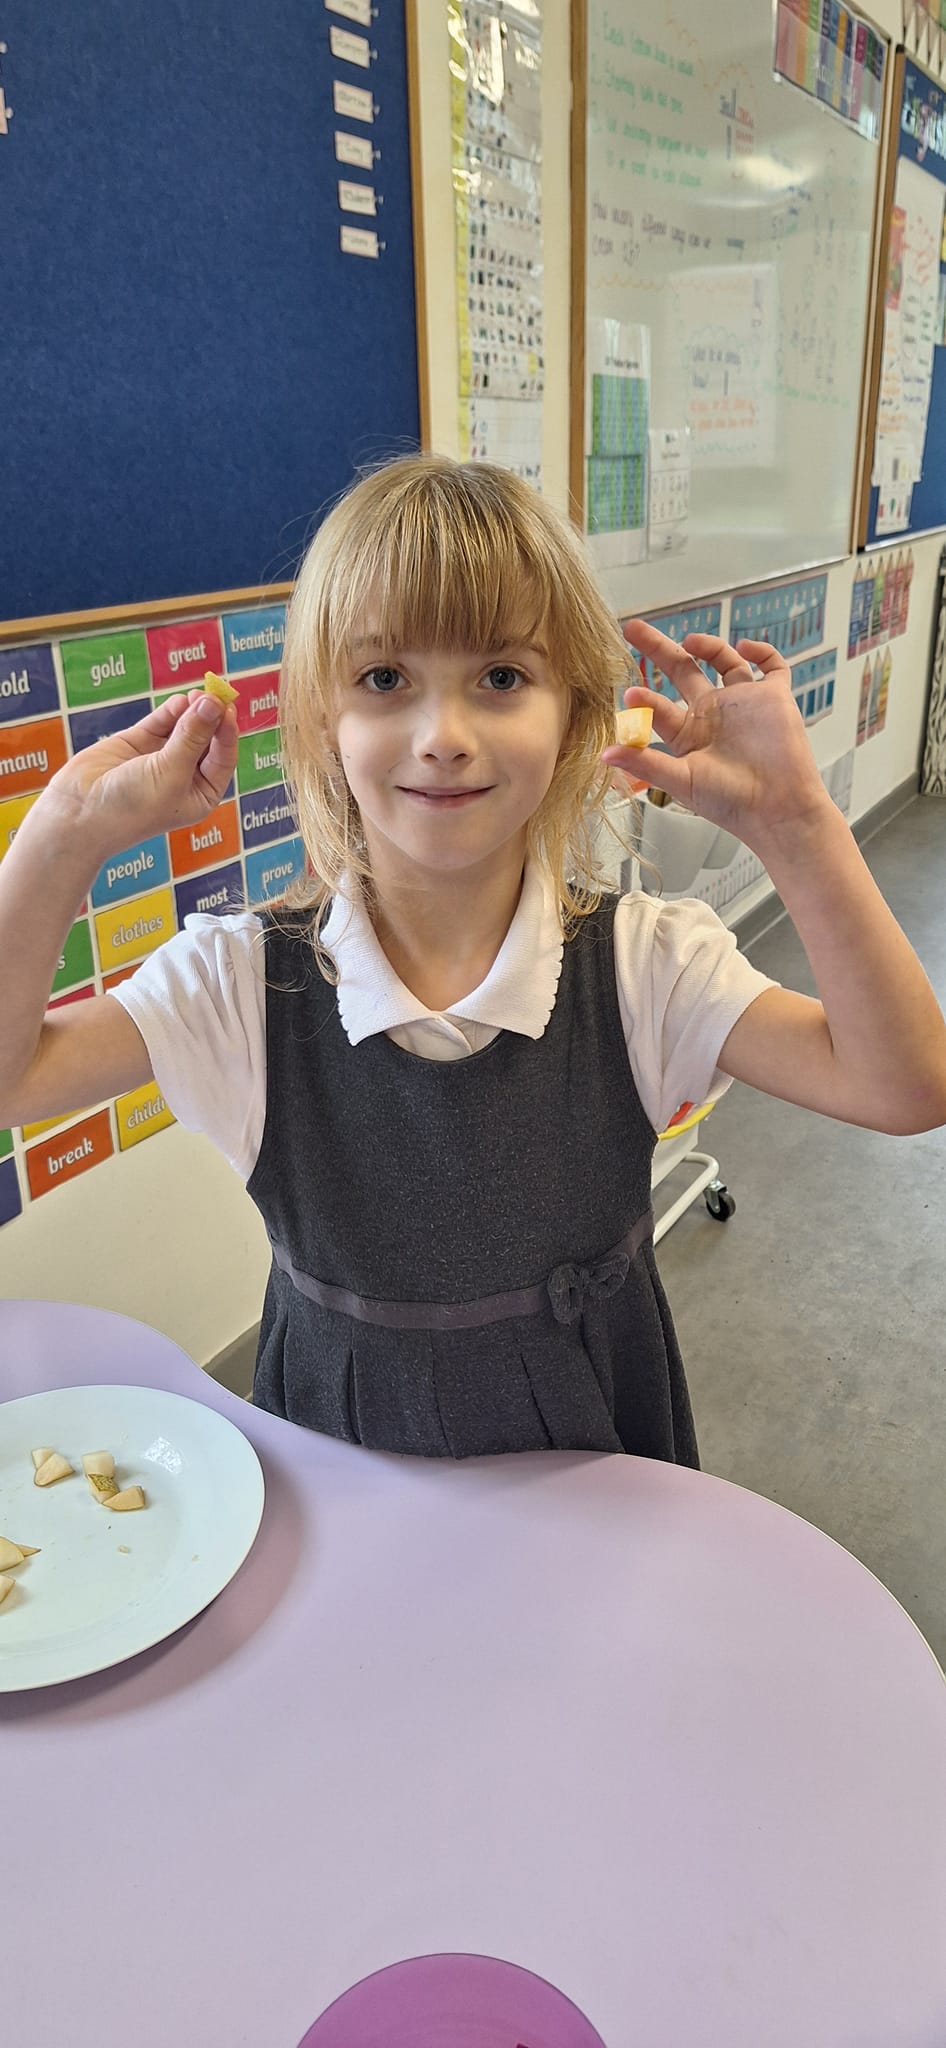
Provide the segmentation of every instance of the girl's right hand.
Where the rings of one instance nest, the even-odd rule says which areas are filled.
[[[200,821],[221,801],[236,766],[238,737],[235,713],[212,696],[196,690],[173,696],[129,728],[94,743],[70,759],[49,782],[47,796],[60,802],[80,831],[91,834],[103,858],[151,836]]]

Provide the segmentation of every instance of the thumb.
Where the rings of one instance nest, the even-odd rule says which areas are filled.
[[[224,706],[214,697],[202,694],[191,703],[178,720],[167,742],[164,753],[171,758],[183,757],[198,761],[209,745],[221,721]]]

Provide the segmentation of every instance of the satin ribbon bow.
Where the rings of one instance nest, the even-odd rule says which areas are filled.
[[[549,1275],[547,1286],[554,1317],[560,1323],[566,1325],[574,1323],[579,1319],[588,1300],[603,1300],[619,1290],[626,1278],[630,1262],[627,1254],[619,1253],[590,1266],[569,1264],[560,1265]]]

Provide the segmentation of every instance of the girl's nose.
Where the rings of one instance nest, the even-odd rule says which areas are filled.
[[[468,720],[462,707],[456,704],[446,702],[427,708],[419,725],[415,743],[418,752],[422,757],[453,760],[469,755],[472,750],[472,741]]]

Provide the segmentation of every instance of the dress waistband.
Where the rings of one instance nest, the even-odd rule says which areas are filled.
[[[316,1279],[295,1267],[283,1247],[271,1239],[272,1258],[301,1294],[320,1305],[361,1322],[394,1329],[447,1331],[477,1328],[508,1319],[534,1315],[551,1303],[556,1320],[567,1325],[578,1320],[588,1300],[605,1298],[623,1286],[631,1261],[654,1232],[653,1213],[647,1210],[618,1244],[589,1264],[565,1263],[555,1268],[544,1283],[529,1288],[491,1295],[478,1300],[455,1303],[388,1301],[366,1298]]]

